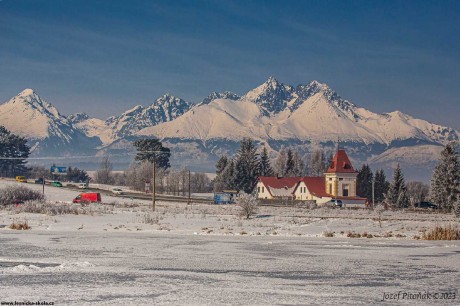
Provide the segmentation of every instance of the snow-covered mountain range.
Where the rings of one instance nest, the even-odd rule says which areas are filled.
[[[97,148],[101,143],[100,139],[96,137],[87,136],[85,132],[75,127],[65,116],[61,115],[55,107],[39,97],[32,89],[25,89],[10,100],[0,105],[0,125],[2,125],[14,133],[25,137],[28,139],[34,155],[55,155],[58,151],[60,156],[80,154],[94,154]]]
[[[72,148],[79,152],[85,152],[89,150],[125,152],[133,151],[131,140],[144,137],[159,137],[174,151],[175,162],[212,171],[214,163],[220,154],[234,154],[242,137],[250,137],[270,148],[274,157],[281,145],[295,147],[305,154],[316,148],[333,150],[338,140],[347,150],[355,163],[369,162],[382,167],[389,167],[398,161],[408,167],[431,167],[442,145],[450,141],[459,139],[460,133],[450,128],[414,118],[398,111],[381,114],[374,113],[341,97],[327,85],[316,81],[297,86],[284,85],[271,76],[267,81],[240,97],[232,92],[212,93],[200,103],[194,104],[168,94],[162,96],[146,107],[139,105],[126,111],[120,115],[103,120],[90,117],[84,113],[74,114],[66,117],[59,114],[56,108],[44,101],[29,88],[0,106],[0,123],[12,131],[28,138],[37,145],[36,154],[44,154],[50,146]]]

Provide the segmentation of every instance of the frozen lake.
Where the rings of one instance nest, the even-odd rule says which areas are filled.
[[[356,240],[337,238],[300,238],[290,237],[204,236],[142,233],[34,232],[10,232],[1,232],[0,265],[0,288],[1,296],[16,301],[41,299],[59,304],[80,304],[96,302],[102,304],[157,304],[208,305],[231,304],[248,305],[278,304],[289,305],[322,304],[373,304],[382,300],[384,293],[411,292],[458,292],[460,275],[460,247],[458,242],[387,241]],[[455,301],[436,301],[436,304],[451,304]],[[405,300],[410,305],[415,301]]]
[[[16,210],[0,210],[0,302],[48,301],[60,305],[74,304],[129,305],[149,304],[174,305],[324,305],[332,304],[367,305],[378,303],[385,297],[400,295],[400,301],[390,300],[388,304],[427,305],[459,305],[460,241],[426,241],[413,239],[420,232],[437,224],[453,222],[451,215],[416,213],[390,212],[383,214],[382,226],[370,211],[310,210],[294,208],[261,208],[258,217],[250,220],[239,219],[236,206],[195,205],[189,207],[179,203],[159,203],[157,212],[151,214],[148,201],[135,207],[130,199],[111,197],[116,206],[88,214],[54,215],[21,212]],[[50,201],[67,201],[79,192],[48,187],[45,191]],[[449,297],[454,299],[402,300],[404,294],[450,293]],[[17,231],[7,228],[11,223],[25,220],[32,228],[26,231]],[[372,233],[373,238],[347,238],[347,231]],[[335,237],[327,238],[322,234],[327,231],[334,232]]]

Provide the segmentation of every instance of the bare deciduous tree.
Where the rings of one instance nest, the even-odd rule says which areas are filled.
[[[244,217],[247,219],[256,214],[258,210],[258,202],[257,198],[252,195],[248,194],[242,194],[237,198],[236,203],[240,208],[240,216]]]
[[[113,182],[112,174],[113,166],[110,160],[110,159],[109,155],[104,155],[101,162],[100,167],[96,172],[95,179],[96,182],[102,184],[112,184]]]

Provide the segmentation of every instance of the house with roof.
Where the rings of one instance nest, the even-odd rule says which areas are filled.
[[[296,187],[301,177],[281,177],[283,178],[275,177],[259,177],[256,187],[255,186],[258,198],[265,199],[294,199],[294,192]]]
[[[322,177],[259,177],[255,189],[258,198],[263,199],[290,199],[302,201],[315,201],[319,206],[333,200],[340,200],[344,207],[360,206],[359,207],[365,206],[366,198],[361,198],[356,194],[357,184],[357,172],[353,167],[344,149],[338,149],[328,168]]]

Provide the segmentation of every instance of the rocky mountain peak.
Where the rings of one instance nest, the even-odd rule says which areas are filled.
[[[85,113],[76,113],[74,114],[70,114],[72,115],[67,116],[67,120],[72,124],[76,124],[88,119],[89,119],[89,116]]]
[[[260,106],[262,115],[270,117],[284,110],[287,106],[288,101],[292,99],[292,95],[294,91],[293,86],[285,85],[279,82],[273,77],[269,77],[267,81],[250,91],[241,98],[253,102]]]
[[[232,92],[228,91],[223,91],[225,92],[213,92],[206,97],[201,103],[202,104],[208,104],[214,100],[218,99],[222,99],[237,100],[241,98],[240,96]]]

